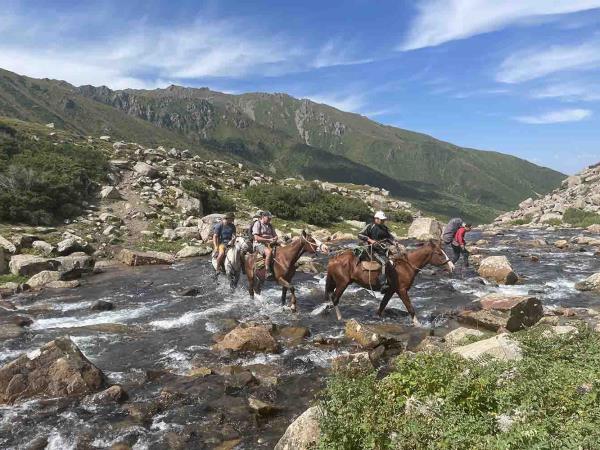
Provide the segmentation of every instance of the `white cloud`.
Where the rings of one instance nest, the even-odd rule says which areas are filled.
[[[301,96],[317,103],[326,104],[343,111],[359,113],[366,103],[363,94],[315,94],[313,95],[309,95]]]
[[[531,49],[518,52],[508,57],[502,62],[496,75],[496,81],[507,83],[518,83],[543,77],[554,73],[577,70],[587,70],[600,67],[600,41],[590,41],[578,45],[562,46],[554,46],[544,49]]]
[[[49,22],[35,22],[32,17],[0,16],[0,29],[4,31],[0,46],[0,67],[25,75],[63,79],[74,84],[103,84],[113,88],[149,88],[162,87],[178,80],[213,77],[242,77],[250,74],[279,75],[335,65],[367,62],[353,56],[353,51],[334,39],[323,47],[311,48],[301,43],[297,43],[286,36],[269,33],[241,20],[232,19],[207,21],[199,20],[178,27],[153,25],[146,22],[132,23],[127,29],[106,30],[107,37],[94,39],[81,36],[81,22],[65,20],[59,33]],[[28,30],[27,34],[21,33],[23,29]]]
[[[530,124],[548,124],[570,122],[575,122],[583,120],[591,116],[593,111],[585,109],[564,109],[562,110],[553,111],[533,116],[521,116],[514,118],[520,122]]]
[[[410,50],[439,45],[443,43],[501,29],[512,24],[521,23],[536,17],[564,14],[587,10],[600,7],[600,0],[427,0],[423,0],[418,7],[418,14],[411,26],[405,40],[397,49],[402,50]]]
[[[593,84],[574,82],[564,82],[560,83],[550,84],[542,88],[535,90],[531,93],[531,97],[540,99],[551,98],[557,98],[566,101],[600,101],[600,84]]]

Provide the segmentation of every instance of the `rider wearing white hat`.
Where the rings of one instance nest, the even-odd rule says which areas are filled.
[[[390,243],[396,240],[389,230],[385,223],[388,218],[383,211],[377,211],[373,217],[373,222],[369,224],[358,234],[358,238],[369,245],[373,250],[372,254],[382,265],[383,270],[380,277],[381,289],[382,292],[386,291],[389,287],[387,281],[386,268],[388,264],[386,253],[385,242]]]

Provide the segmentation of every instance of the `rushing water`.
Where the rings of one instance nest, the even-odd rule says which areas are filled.
[[[24,335],[16,339],[0,342],[0,365],[59,336],[69,335],[88,358],[106,374],[110,382],[122,384],[130,395],[129,404],[143,404],[157,399],[164,385],[173,380],[163,373],[184,374],[192,367],[233,365],[269,367],[279,377],[279,383],[267,393],[280,410],[269,419],[255,418],[247,408],[246,391],[204,391],[200,381],[188,388],[193,400],[168,404],[144,420],[133,420],[120,404],[95,405],[68,399],[32,401],[0,409],[0,448],[24,448],[37,438],[42,438],[48,449],[107,448],[117,442],[128,442],[134,449],[159,448],[215,448],[220,441],[239,440],[238,449],[272,448],[291,420],[310,405],[323,382],[332,358],[353,350],[352,344],[342,341],[343,326],[323,305],[324,275],[298,275],[299,314],[294,314],[279,305],[279,290],[269,284],[263,294],[252,300],[247,296],[243,281],[238,292],[231,293],[224,284],[216,285],[210,276],[211,271],[207,259],[195,259],[170,266],[108,269],[105,273],[90,278],[76,291],[45,292],[35,297],[15,298],[18,312],[0,311],[8,321],[13,314],[30,315],[35,321]],[[600,262],[591,249],[562,251],[551,246],[535,248],[522,245],[523,241],[545,237],[549,242],[575,235],[573,231],[549,232],[531,229],[489,238],[488,254],[505,254],[525,282],[515,286],[484,285],[472,269],[459,268],[451,277],[434,268],[422,271],[410,293],[424,328],[416,329],[410,326],[400,299],[390,300],[386,321],[405,324],[407,345],[411,348],[432,329],[440,336],[455,324],[447,319],[451,312],[464,307],[483,295],[493,292],[524,294],[534,291],[546,307],[567,306],[600,306],[600,295],[575,291],[574,283],[600,270]],[[314,345],[311,336],[297,346],[283,345],[280,354],[217,355],[212,349],[214,335],[223,330],[226,319],[245,321],[266,317],[277,325],[308,326],[312,336],[321,335],[337,339],[337,345]],[[341,307],[345,317],[371,321],[379,300],[363,289],[350,287],[342,298]],[[90,310],[96,300],[107,300],[115,305],[115,310],[102,312]],[[179,296],[181,288],[198,286],[200,295],[192,297]],[[199,436],[197,441],[178,442],[177,436]],[[478,233],[471,233],[470,240],[480,239]],[[532,262],[531,255],[539,256],[539,262]]]

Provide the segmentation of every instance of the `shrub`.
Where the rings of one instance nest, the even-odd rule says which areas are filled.
[[[200,200],[202,204],[203,212],[206,214],[231,212],[236,210],[236,204],[230,199],[221,195],[217,190],[212,190],[198,180],[183,180],[181,186],[189,195]]]
[[[600,224],[600,214],[598,214],[581,210],[581,209],[570,208],[565,211],[563,217],[563,221],[577,227],[587,227],[594,224]]]
[[[91,197],[95,192],[98,182],[103,181],[107,170],[107,161],[102,152],[91,147],[78,147],[68,144],[54,146],[48,143],[38,143],[22,139],[4,129],[0,141],[0,220],[10,222],[22,222],[33,225],[48,224],[79,214],[82,201]]]
[[[534,218],[530,215],[527,215],[522,218],[514,220],[510,223],[513,225],[523,225],[531,223],[531,222],[533,219]]]
[[[421,353],[400,355],[391,374],[379,380],[373,375],[338,375],[329,380],[321,403],[325,413],[321,420],[321,448],[346,450],[371,448],[410,449],[449,449],[596,448],[600,433],[600,334],[581,327],[577,334],[549,337],[541,335],[548,327],[539,326],[532,329],[511,335],[521,342],[524,354],[523,360],[507,362],[489,361],[485,363],[462,359],[451,353]]]
[[[366,220],[372,215],[369,208],[363,201],[329,193],[314,185],[301,189],[283,186],[264,184],[248,188],[245,193],[247,198],[261,209],[270,211],[277,217],[288,220],[300,220],[314,225],[325,226],[345,219]]]
[[[385,211],[385,215],[386,214],[390,221],[401,223],[412,223],[413,219],[412,213],[410,211],[402,210],[397,210],[395,211]]]

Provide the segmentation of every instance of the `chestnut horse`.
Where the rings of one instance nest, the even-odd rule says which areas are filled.
[[[290,283],[296,271],[296,264],[299,258],[306,252],[313,254],[317,252],[328,253],[328,249],[326,245],[314,238],[303,230],[301,236],[285,246],[278,247],[274,255],[273,262],[273,269],[275,281],[282,286],[281,304],[285,307],[287,292],[289,290],[291,294],[291,308],[295,313],[297,309],[297,299],[295,293],[295,287]],[[256,253],[247,254],[244,264],[245,270],[248,280],[249,294],[253,299],[255,291],[260,294],[266,275],[266,269],[256,270],[255,265]]]
[[[407,293],[413,284],[416,276],[421,269],[429,264],[440,266],[446,265],[450,271],[454,270],[454,265],[443,250],[439,241],[432,240],[402,256],[392,257],[393,269],[388,265],[388,281],[390,286],[386,291],[378,309],[378,314],[381,318],[391,297],[396,293],[402,300],[415,325],[419,325],[414,308]],[[368,289],[380,289],[379,272],[368,272],[362,268],[359,259],[350,249],[331,258],[328,262],[325,292],[327,301],[332,301],[338,320],[343,320],[338,305],[341,296],[349,284],[354,283]]]

